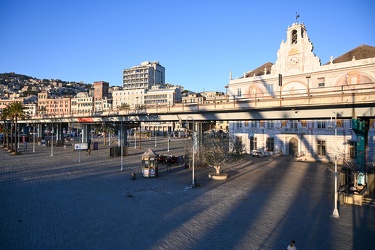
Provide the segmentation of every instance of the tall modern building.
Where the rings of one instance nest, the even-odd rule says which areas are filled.
[[[159,64],[158,60],[153,62],[146,61],[137,66],[131,67],[133,68],[123,70],[123,85],[124,89],[151,89],[152,86],[156,85],[165,86],[165,68]]]

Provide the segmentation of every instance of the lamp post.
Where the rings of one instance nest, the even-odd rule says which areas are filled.
[[[17,145],[17,149],[19,149],[20,145],[20,138],[19,134],[20,128],[19,130],[20,125],[18,123],[16,128],[17,130],[16,137],[17,135],[17,140],[18,144]]]
[[[307,82],[307,86],[308,96],[308,100],[310,103],[310,92],[309,81],[311,77],[312,76],[306,76]]]
[[[137,138],[136,137],[136,132],[137,130],[135,126],[134,133],[134,138],[135,144],[134,148],[136,149]]]
[[[120,141],[121,145],[120,143],[121,147],[121,171],[123,171],[123,147],[124,141],[123,134],[124,136],[123,131],[122,120],[121,118],[120,127],[121,125],[120,130]]]
[[[155,126],[154,125],[154,130],[155,144],[155,149],[157,146],[157,139]]]
[[[35,123],[34,121],[33,128],[33,152],[35,152],[35,134],[36,130],[35,127]]]
[[[339,213],[337,207],[338,194],[337,189],[338,176],[337,169],[337,148],[335,151],[335,176],[334,199],[334,208],[332,216],[336,218],[339,218]],[[332,112],[335,114],[335,126],[334,124],[335,132],[335,145],[337,141],[337,114],[336,112]]]
[[[53,135],[54,131],[53,122],[50,123],[52,123],[51,136],[51,157],[53,157]]]
[[[194,189],[195,185],[195,140],[194,142],[195,134],[194,127],[195,123],[194,122],[194,118],[190,116],[188,116],[186,122],[186,127],[188,127],[188,119],[190,118],[192,119],[193,129],[192,128],[193,132],[192,139],[193,143],[192,154],[192,186]]]
[[[169,125],[168,127],[168,131],[167,129],[168,133],[168,148],[167,150],[169,153],[170,149],[170,136]]]

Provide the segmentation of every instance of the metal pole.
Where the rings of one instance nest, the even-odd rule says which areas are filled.
[[[17,139],[18,145],[17,143],[17,148],[18,150],[20,146],[20,142],[19,127],[20,126],[18,123],[16,128],[17,130],[16,136],[17,134]]]
[[[120,134],[121,138],[120,136],[121,150],[121,171],[123,171],[123,143],[124,145],[123,140],[123,132],[122,119],[121,122],[121,127],[120,131],[121,135]]]
[[[139,125],[139,149],[141,149],[141,123],[139,123],[140,127]]]
[[[53,135],[54,131],[53,124],[52,122],[52,128],[51,132],[52,130],[51,143],[51,157],[53,157]]]
[[[155,141],[155,147],[157,147],[157,138],[155,129],[155,125],[154,127],[154,131]]]
[[[33,131],[33,152],[35,152],[35,124],[34,122]]]
[[[135,147],[134,147],[136,150],[136,144],[137,140],[136,135],[136,127],[135,130],[134,135]]]
[[[193,151],[192,149],[193,154],[192,167],[192,186],[194,189],[195,185],[195,144],[194,140],[195,136],[194,125],[194,119],[193,122]]]
[[[338,194],[337,189],[338,176],[337,169],[337,149],[336,147],[335,156],[335,178],[334,199],[334,208],[332,216],[336,218],[339,218],[339,213],[337,207]],[[337,113],[335,112],[334,111],[335,115],[335,145],[337,141]]]
[[[192,152],[193,156],[192,157],[192,187],[194,188],[196,186],[195,181],[195,139],[194,141],[195,137],[195,127],[194,118],[190,116],[189,117],[188,115],[186,124],[188,127],[188,119],[191,118],[192,120],[193,129],[192,138],[193,145]]]

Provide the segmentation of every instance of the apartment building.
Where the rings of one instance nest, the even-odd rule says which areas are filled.
[[[157,85],[164,86],[165,84],[165,68],[159,64],[158,60],[153,62],[146,61],[137,66],[131,67],[133,68],[123,70],[123,89],[149,89],[153,86]]]
[[[38,94],[38,115],[55,116],[62,116],[69,115],[71,111],[71,102],[70,98],[61,97],[57,98],[51,98],[49,97],[47,92],[45,91]]]

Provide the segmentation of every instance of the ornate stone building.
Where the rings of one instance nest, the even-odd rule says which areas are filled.
[[[245,73],[242,77],[235,79],[231,78],[227,87],[227,96],[234,99],[249,99],[276,98],[305,96],[306,101],[309,105],[315,95],[323,95],[327,93],[349,91],[364,92],[375,87],[375,47],[362,45],[336,58],[331,57],[329,62],[322,65],[319,58],[313,52],[313,45],[310,41],[304,24],[295,22],[287,29],[285,42],[281,41],[275,64],[268,62],[254,70]],[[230,132],[236,135],[246,147],[247,154],[256,149],[267,154],[283,153],[282,154],[299,156],[306,160],[333,161],[335,153],[342,155],[341,159],[355,159],[357,154],[356,149],[358,136],[353,132],[351,119],[339,119],[332,109],[332,118],[327,120],[259,120],[230,122]],[[375,146],[374,119],[369,119],[368,148],[366,154],[367,162],[375,162],[374,153]],[[340,99],[330,99],[326,102],[334,103]],[[334,128],[338,135],[334,136]],[[366,98],[365,94],[360,98]]]

